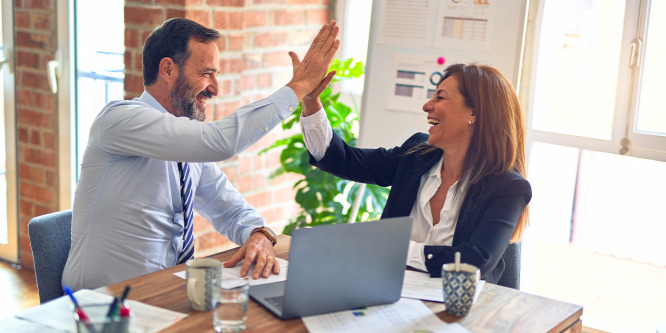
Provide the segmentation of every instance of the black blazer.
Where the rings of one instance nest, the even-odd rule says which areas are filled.
[[[520,216],[531,199],[531,187],[528,181],[515,171],[503,174],[488,176],[470,186],[465,196],[457,221],[452,246],[424,246],[425,264],[431,277],[440,277],[443,264],[454,262],[454,252],[461,252],[461,261],[480,267],[482,279],[494,284],[500,280],[505,266],[502,256],[508,244]],[[332,141],[323,158],[318,162],[310,155],[310,163],[322,170],[348,180],[383,186],[391,186],[391,190],[382,214],[382,218],[403,216],[409,216],[416,199],[421,179],[442,157],[442,150],[438,149],[423,155],[413,153],[404,154],[413,147],[428,140],[428,135],[424,133],[416,133],[400,146],[390,149],[363,149],[350,147],[334,133]]]

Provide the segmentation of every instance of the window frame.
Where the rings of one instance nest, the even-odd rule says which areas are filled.
[[[666,161],[666,136],[643,134],[634,131],[634,123],[636,118],[637,86],[640,82],[642,68],[629,66],[632,50],[632,43],[637,39],[643,40],[647,22],[646,18],[650,0],[626,0],[624,27],[621,41],[620,66],[618,77],[614,114],[610,140],[606,140],[533,129],[534,109],[534,90],[530,86],[536,79],[535,65],[538,60],[539,37],[541,30],[541,21],[546,0],[532,0],[530,3],[527,23],[528,38],[526,42],[520,86],[521,101],[525,109],[527,130],[526,134],[528,151],[533,142],[540,142],[582,149],[663,161]],[[641,61],[645,56],[640,47],[638,57]],[[623,145],[627,139],[629,144]],[[624,147],[629,148],[625,152]]]
[[[3,1],[1,5],[3,44],[2,61],[8,61],[0,65],[0,77],[3,81],[4,93],[4,97],[2,103],[4,103],[5,139],[6,180],[7,184],[6,194],[7,208],[6,216],[7,220],[7,244],[0,244],[0,259],[15,263],[19,262],[18,204],[18,183],[17,150],[15,88],[15,60],[14,19],[14,10],[12,1]]]

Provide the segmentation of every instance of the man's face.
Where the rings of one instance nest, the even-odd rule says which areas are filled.
[[[215,43],[209,43],[205,44],[190,40],[189,47],[191,53],[190,57],[185,63],[179,72],[174,87],[169,95],[171,106],[178,115],[201,121],[205,120],[205,111],[206,103],[209,99],[218,94],[218,84],[216,76],[219,71],[219,52]]]

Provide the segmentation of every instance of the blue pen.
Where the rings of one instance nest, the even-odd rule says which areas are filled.
[[[79,320],[83,322],[86,327],[92,333],[97,333],[94,327],[90,321],[88,317],[80,306],[76,298],[73,293],[72,289],[68,286],[65,286],[64,289],[65,293],[69,296],[73,303],[75,307],[75,311],[78,316],[79,316]]]

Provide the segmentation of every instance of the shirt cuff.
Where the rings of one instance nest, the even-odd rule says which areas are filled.
[[[309,116],[300,118],[300,124],[306,146],[308,150],[313,157],[317,161],[321,160],[324,156],[329,146],[332,139],[332,131],[330,123],[323,108]]]
[[[407,266],[423,271],[428,271],[425,265],[424,248],[425,245],[423,243],[419,243],[410,240],[407,261]]]
[[[299,104],[297,97],[295,93],[290,87],[284,86],[268,97],[266,99],[275,105],[281,118],[283,119],[292,114]]]

